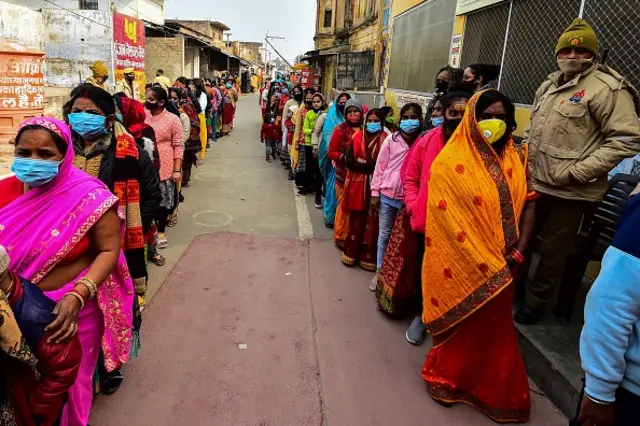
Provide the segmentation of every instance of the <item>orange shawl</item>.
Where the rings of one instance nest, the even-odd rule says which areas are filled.
[[[502,291],[513,279],[503,255],[509,253],[519,238],[518,223],[526,201],[535,195],[528,180],[527,163],[528,150],[526,145],[516,146],[511,139],[505,147],[502,157],[498,156],[495,151],[478,130],[475,115],[476,104],[483,91],[472,97],[468,104],[461,124],[432,165],[429,186],[425,243],[426,247],[422,270],[423,302],[423,320],[428,331],[433,334],[444,332],[466,318]]]

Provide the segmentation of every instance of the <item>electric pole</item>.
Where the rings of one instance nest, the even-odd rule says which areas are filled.
[[[265,35],[265,52],[264,56],[265,64],[265,81],[266,79],[266,75],[268,68],[267,50],[269,45],[273,49],[278,56],[280,56],[288,65],[288,63],[279,53],[273,46],[270,42],[269,40],[282,40],[286,41],[286,37],[274,36],[270,36],[267,31]]]

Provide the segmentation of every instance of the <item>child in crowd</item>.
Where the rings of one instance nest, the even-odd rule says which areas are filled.
[[[261,130],[261,142],[265,143],[266,149],[266,161],[271,163],[271,158],[276,159],[276,143],[281,139],[279,126],[275,122],[275,118],[274,114],[270,113],[266,113],[263,118],[263,124]]]

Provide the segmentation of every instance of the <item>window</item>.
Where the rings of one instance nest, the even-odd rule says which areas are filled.
[[[329,28],[332,27],[332,10],[330,9],[325,9],[324,14],[324,23],[323,27],[325,28]]]
[[[79,3],[79,9],[82,10],[99,10],[98,4],[100,0],[80,0]]]
[[[375,75],[374,71],[375,55],[375,51],[366,51],[364,52],[339,54],[337,63],[336,78],[337,87],[344,89],[367,89],[376,87]]]

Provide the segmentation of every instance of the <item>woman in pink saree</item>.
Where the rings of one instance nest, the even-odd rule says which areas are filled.
[[[121,248],[123,217],[118,211],[118,200],[100,181],[73,167],[74,152],[69,127],[61,121],[50,118],[36,117],[21,123],[15,142],[15,155],[12,169],[29,190],[0,210],[0,243],[6,247],[11,257],[10,270],[38,285],[57,305],[54,311],[57,315],[56,320],[46,328],[53,332],[52,341],[64,341],[78,333],[83,351],[79,374],[69,393],[69,399],[63,411],[61,425],[87,425],[93,397],[92,378],[100,350],[104,353],[106,367],[110,372],[128,361],[131,341],[133,286]]]

